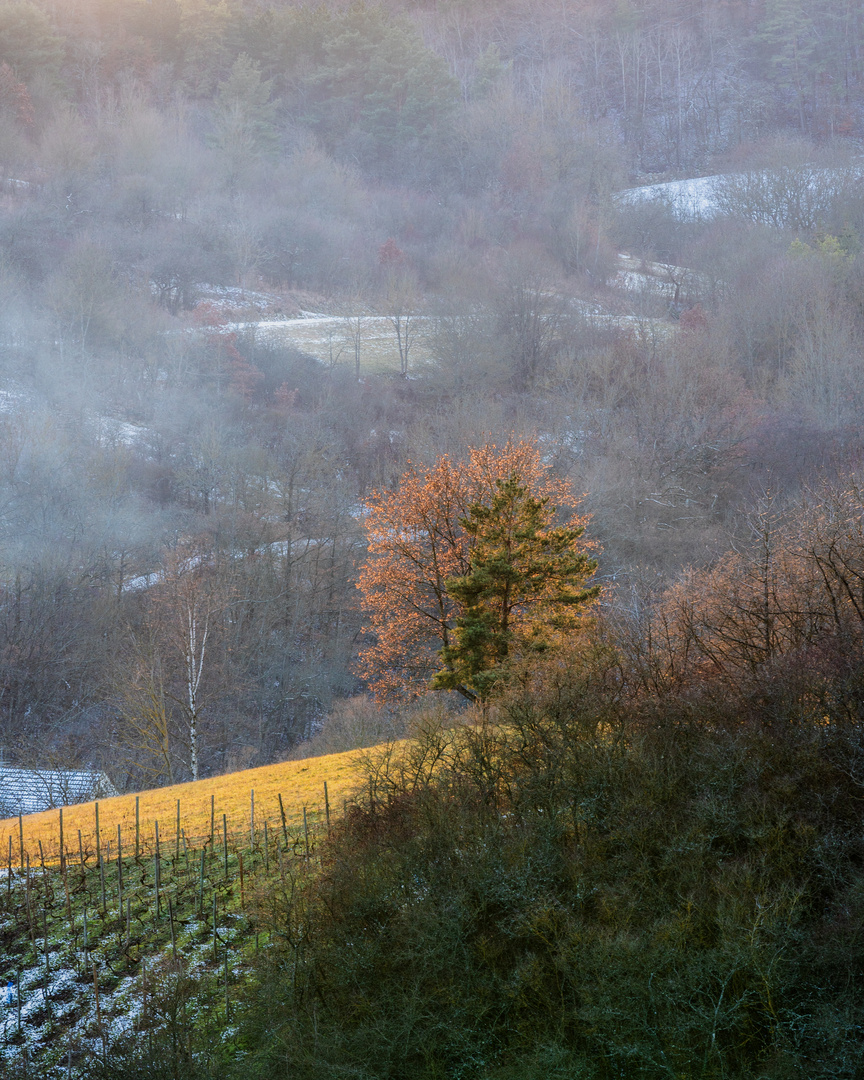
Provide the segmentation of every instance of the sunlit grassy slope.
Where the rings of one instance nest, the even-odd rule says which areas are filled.
[[[178,800],[180,811],[180,828],[189,842],[210,836],[212,795],[216,838],[221,840],[224,814],[229,833],[249,836],[253,791],[256,834],[262,830],[266,819],[269,829],[281,829],[280,793],[288,826],[302,823],[304,806],[311,825],[325,817],[325,781],[332,815],[341,815],[344,802],[360,782],[358,764],[362,751],[352,751],[271,765],[211,778],[99,801],[99,828],[103,846],[110,842],[112,854],[116,852],[117,828],[120,824],[124,855],[133,853],[135,842],[136,797],[138,801],[141,849],[151,851],[155,840],[155,822],[159,824],[160,841],[172,846],[176,843]],[[24,851],[29,854],[31,865],[39,865],[41,840],[45,861],[55,861],[59,856],[60,813],[56,809],[23,817]],[[63,809],[64,848],[77,858],[79,829],[84,853],[96,850],[95,803],[83,803]],[[0,867],[7,864],[11,836],[13,866],[17,866],[20,859],[19,820],[15,818],[0,821]]]

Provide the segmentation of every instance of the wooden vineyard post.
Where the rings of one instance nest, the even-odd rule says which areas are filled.
[[[308,859],[310,854],[309,835],[306,806],[303,806],[303,822],[305,841],[305,848],[306,858]]]
[[[147,1023],[147,1005],[148,1007],[147,994],[146,967],[146,958],[142,956],[141,965],[141,979],[142,1001],[142,1007],[141,1018],[142,1026],[146,1027]]]
[[[264,851],[265,873],[269,873],[269,848],[268,825],[266,818],[264,824]]]
[[[74,923],[72,915],[71,901],[71,897],[69,888],[67,868],[64,861],[62,869],[62,874],[65,894],[67,919],[69,919],[71,931],[74,935]]]
[[[228,854],[227,831],[227,815],[223,813],[223,846],[224,870],[226,878],[228,873]]]
[[[123,877],[122,854],[122,836],[120,822],[117,825],[117,858],[118,880],[118,904],[120,916],[122,919],[123,901]]]
[[[50,975],[49,945],[48,937],[47,916],[45,908],[43,906],[42,913],[43,942],[44,954],[45,979],[44,998],[50,1026],[53,1021],[49,989]]]
[[[19,813],[18,817],[19,825],[20,855],[20,867],[22,872],[24,871],[25,867],[24,846],[23,829],[23,815]]]
[[[96,835],[97,851],[101,861],[101,838],[99,814],[99,802],[95,801],[94,805],[95,811],[95,827]]]
[[[214,888],[213,897],[213,955],[214,963],[218,962],[217,935],[217,896],[216,891]]]
[[[106,1054],[107,1050],[105,1033],[102,1021],[99,992],[97,967],[94,962],[92,969],[94,986],[97,1021],[97,1025],[99,1030],[103,1048],[103,1058]]]
[[[86,881],[85,874],[85,864],[84,859],[82,838],[81,829],[77,830],[78,834],[79,857],[80,863],[82,885],[84,885]]]
[[[286,852],[288,847],[288,839],[286,817],[281,793],[279,793],[278,798],[282,823],[283,835]]]
[[[230,1018],[229,984],[228,981],[229,976],[228,957],[228,948],[227,941],[225,946],[224,961],[225,995],[226,1017],[226,1023]]]
[[[172,959],[176,962],[177,958],[175,928],[172,898],[169,895],[168,902],[169,920],[170,926],[172,953]]]
[[[254,811],[254,788],[250,792],[250,849],[254,850],[255,844],[255,834]]]
[[[26,866],[25,871],[26,876],[25,883],[25,904],[29,930],[34,952],[36,951],[35,937],[31,906],[31,887],[30,866],[29,853],[25,853]]]
[[[211,858],[214,848],[214,828],[215,806],[215,797],[214,793],[211,793],[210,808],[210,840]]]
[[[46,898],[48,894],[48,880],[47,871],[44,860],[44,853],[41,838],[38,842],[39,846],[41,867],[42,869],[43,891]]]
[[[181,820],[180,799],[177,799],[176,812],[176,825],[175,848],[175,865],[178,860],[179,862],[180,848],[180,824]]]
[[[10,833],[8,844],[8,866],[7,889],[7,894],[9,898],[11,898],[12,886],[12,855],[13,841],[12,836]]]
[[[21,973],[20,969],[16,969],[16,991],[17,1013],[17,1032],[19,1039],[22,1033],[21,1008],[21,998],[20,979]]]
[[[65,879],[65,858],[64,835],[63,812],[63,808],[59,807],[59,836],[60,858],[60,869]]]
[[[156,908],[156,918],[158,918],[161,912],[160,889],[160,850],[158,822],[155,822],[155,841],[154,864],[154,885]]]
[[[140,853],[140,823],[139,800],[139,796],[136,795],[135,802],[135,860],[138,861]]]
[[[42,922],[45,964],[46,974],[50,974],[49,943],[47,921],[47,915],[45,907],[43,905],[42,912]]]
[[[97,832],[98,854],[98,861],[100,878],[101,900],[102,913],[104,918],[106,910],[105,870],[101,842],[98,838],[98,830]]]
[[[324,781],[325,812],[327,832],[329,837],[330,834],[330,810],[328,788],[327,781]]]

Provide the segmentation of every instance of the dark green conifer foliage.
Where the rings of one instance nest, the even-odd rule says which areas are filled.
[[[319,52],[306,78],[302,80],[308,121],[328,146],[344,150],[368,164],[385,165],[405,170],[409,148],[431,138],[456,106],[459,89],[444,60],[428,49],[411,25],[378,7],[357,3],[339,14],[310,23],[310,15],[303,13],[307,61]]]
[[[278,133],[274,123],[276,105],[271,99],[272,81],[262,79],[260,66],[246,54],[241,54],[234,63],[228,78],[220,84],[216,94],[212,143],[223,155],[228,185],[233,190],[254,161],[274,152],[278,147]]]
[[[463,606],[463,614],[458,617],[452,643],[440,651],[444,667],[433,679],[434,688],[465,688],[485,701],[508,659],[547,650],[561,632],[574,627],[582,608],[599,593],[599,586],[584,586],[598,565],[579,542],[585,528],[578,526],[554,525],[555,509],[548,499],[534,498],[515,473],[506,480],[497,482],[497,492],[489,505],[474,503],[461,523],[473,542],[470,574],[446,581],[447,592]]]

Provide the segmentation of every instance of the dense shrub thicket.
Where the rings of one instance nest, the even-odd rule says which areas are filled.
[[[356,811],[335,837],[323,875],[280,910],[282,943],[248,1015],[246,1073],[260,1076],[397,1078],[420,1077],[852,1077],[860,1075],[862,936],[862,746],[858,727],[793,726],[771,731],[739,715],[723,726],[700,726],[671,706],[660,716],[621,716],[593,672],[574,666],[547,673],[503,701],[495,726],[482,722],[449,734],[430,730],[416,743],[409,763],[381,762],[369,805]],[[437,761],[435,780],[425,781],[432,761]]]

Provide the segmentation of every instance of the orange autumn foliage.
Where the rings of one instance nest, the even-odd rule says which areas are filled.
[[[711,566],[688,571],[640,616],[622,623],[624,647],[629,656],[629,671],[639,692],[651,697],[685,699],[704,714],[758,715],[773,722],[860,723],[862,696],[861,657],[864,653],[864,489],[854,476],[838,485],[826,481],[789,508],[775,510],[769,499],[748,517],[752,536]]]
[[[464,577],[471,571],[472,540],[461,523],[474,503],[489,505],[498,491],[498,483],[515,475],[535,499],[549,499],[567,526],[583,529],[586,519],[572,513],[579,500],[568,481],[554,477],[534,444],[521,440],[510,440],[502,447],[490,444],[469,449],[467,459],[455,462],[445,454],[427,471],[411,465],[395,490],[376,491],[365,501],[369,557],[357,581],[368,622],[365,628],[376,640],[360,653],[359,670],[379,699],[403,695],[415,695],[428,688],[431,677],[441,667],[440,650],[451,645],[461,606],[447,590],[447,580]]]

